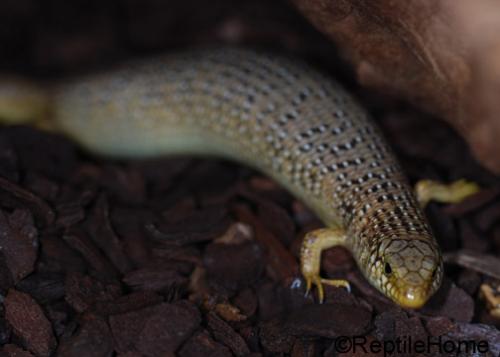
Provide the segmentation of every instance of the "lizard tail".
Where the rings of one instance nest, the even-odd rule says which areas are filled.
[[[50,129],[50,95],[43,87],[27,80],[13,77],[2,77],[0,79],[0,123],[9,125],[26,124],[34,125],[40,128],[46,129]]]

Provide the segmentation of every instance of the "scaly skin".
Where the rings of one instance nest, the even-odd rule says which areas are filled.
[[[419,307],[439,288],[442,277],[442,263],[439,249],[415,197],[395,158],[378,129],[359,105],[336,83],[303,63],[285,58],[243,50],[223,49],[190,52],[167,56],[151,61],[133,63],[112,71],[75,79],[56,86],[51,95],[51,126],[69,136],[93,152],[120,157],[142,157],[169,154],[215,155],[237,160],[257,168],[280,182],[313,209],[329,228],[308,236],[302,252],[302,266],[308,285],[316,284],[322,293],[319,271],[320,250],[340,243],[351,251],[363,273],[372,284],[398,304],[408,307]]]

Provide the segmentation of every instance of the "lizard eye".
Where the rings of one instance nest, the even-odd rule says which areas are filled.
[[[390,264],[386,262],[384,266],[384,271],[385,275],[390,275],[392,273],[392,269]]]

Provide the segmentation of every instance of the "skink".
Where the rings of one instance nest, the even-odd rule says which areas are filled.
[[[52,87],[45,93],[16,84],[0,86],[0,116],[18,122],[50,109],[43,125],[69,136],[92,152],[118,157],[145,157],[173,154],[216,156],[232,159],[249,165],[265,173],[279,182],[311,208],[323,221],[326,228],[311,232],[305,236],[301,256],[301,269],[309,290],[314,284],[323,300],[323,284],[349,286],[345,280],[327,280],[320,277],[320,251],[339,244],[349,249],[366,278],[385,295],[404,307],[416,308],[422,306],[441,284],[443,271],[440,251],[414,193],[381,133],[362,108],[332,79],[298,60],[246,50],[228,48],[215,50],[196,50],[128,64],[117,69],[65,81]],[[459,191],[468,191],[467,185],[459,185]],[[422,185],[420,193],[434,187]]]

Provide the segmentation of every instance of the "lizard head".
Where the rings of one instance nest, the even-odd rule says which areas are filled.
[[[416,239],[407,240],[403,239],[394,239],[382,249],[379,248],[379,258],[370,266],[371,280],[377,287],[381,291],[399,305],[409,308],[418,308],[424,305],[429,298],[434,294],[441,284],[443,272],[442,260],[437,246],[432,241]]]

